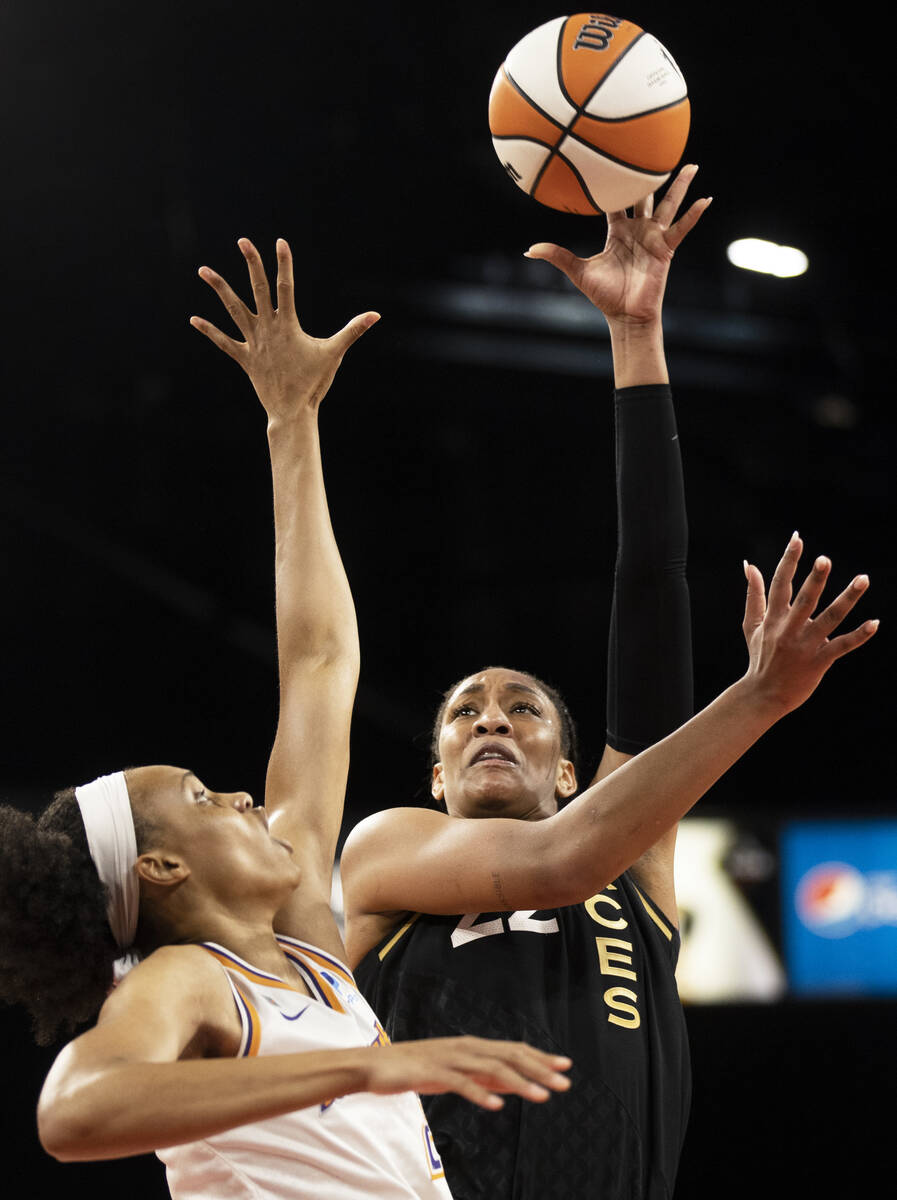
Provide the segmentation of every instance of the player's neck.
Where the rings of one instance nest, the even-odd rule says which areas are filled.
[[[253,924],[242,918],[237,921],[229,919],[207,924],[205,933],[198,940],[216,943],[265,974],[272,975],[291,986],[306,990],[299,974],[276,938],[271,919]]]

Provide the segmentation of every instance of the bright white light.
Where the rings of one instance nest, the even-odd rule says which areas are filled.
[[[794,277],[803,274],[808,268],[808,257],[801,251],[795,247],[782,246],[759,238],[747,238],[737,240],[730,244],[727,250],[727,258],[737,267],[748,270],[775,275],[780,278]]]

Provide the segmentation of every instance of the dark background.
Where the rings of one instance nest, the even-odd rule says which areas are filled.
[[[261,792],[275,716],[271,515],[263,414],[240,370],[187,325],[189,315],[223,316],[195,269],[207,262],[248,293],[236,237],[250,235],[271,263],[275,236],[287,236],[296,255],[297,307],[309,332],[325,336],[368,307],[384,318],[348,356],[320,418],[332,516],[359,610],[363,657],[345,828],[374,809],[423,797],[429,719],[445,686],[488,661],[539,672],[563,690],[579,720],[590,767],[603,746],[604,651],[615,535],[610,360],[603,320],[547,266],[520,257],[531,242],[548,239],[589,254],[603,245],[604,221],[545,210],[510,184],[492,150],[484,110],[494,71],[524,32],[561,12],[542,3],[475,5],[224,3],[195,0],[146,6],[13,0],[0,10],[4,370],[0,472],[3,650],[2,799],[38,809],[54,790],[129,764],[163,761],[192,766],[213,787]],[[891,245],[881,27],[858,9],[826,18],[813,7],[786,0],[770,9],[644,3],[618,11],[659,36],[688,80],[694,115],[686,159],[702,165],[694,193],[715,201],[675,261],[665,321],[688,488],[697,699],[703,705],[743,671],[741,559],[754,560],[768,576],[793,528],[833,560],[835,587],[866,570],[874,582],[855,619],[885,618],[874,644],[837,666],[804,708],[775,729],[710,793],[701,811],[761,819],[891,813],[891,539]],[[883,1000],[688,1009],[697,1091],[678,1197],[756,1196],[787,1185],[800,1195],[871,1195],[891,1174],[883,1136],[894,1091],[892,1006]],[[98,1195],[165,1195],[155,1160],[62,1167],[43,1156],[33,1131],[33,1105],[50,1056],[32,1050],[22,1016],[5,1014],[5,1158],[12,1196],[86,1185]],[[726,262],[725,245],[738,236],[760,236],[805,249],[811,269],[794,281],[747,275]]]

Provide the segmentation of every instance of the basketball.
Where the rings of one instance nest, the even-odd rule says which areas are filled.
[[[682,156],[690,126],[690,107],[684,77],[669,52],[657,39],[632,22],[608,15],[587,13],[555,18],[530,32],[513,47],[496,74],[489,98],[489,124],[498,158],[517,186],[544,205],[571,213],[591,215],[628,208],[654,191],[667,180]]]

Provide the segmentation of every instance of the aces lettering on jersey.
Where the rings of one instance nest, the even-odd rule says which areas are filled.
[[[475,940],[514,931],[548,934],[559,932],[556,918],[534,918],[535,910],[523,910],[507,914],[507,927],[503,916],[483,921],[478,920],[481,914],[468,914],[461,918],[451,934],[452,947],[457,949]],[[633,961],[634,944],[622,937],[604,935],[595,938],[600,972],[605,977],[618,977],[637,984],[638,980]],[[615,984],[604,991],[603,998],[608,1010],[607,1021],[626,1029],[637,1029],[642,1021],[637,1007],[638,995],[631,987]],[[607,889],[586,901],[584,906],[590,918],[604,929],[618,932],[629,928],[619,903],[605,892],[616,891],[615,885],[609,884]]]
[[[601,974],[605,976],[618,976],[637,983],[637,975],[632,961],[633,943],[621,938],[604,936],[595,938]],[[638,995],[630,988],[616,984],[604,992],[603,998],[609,1010],[607,1020],[624,1028],[637,1029],[642,1021],[637,1007]],[[620,932],[628,927],[628,923],[622,915],[621,906],[614,898],[602,892],[585,902],[585,908],[591,919],[604,928]],[[609,884],[606,891],[616,891],[615,885]],[[600,911],[599,907],[608,908],[610,912]]]

